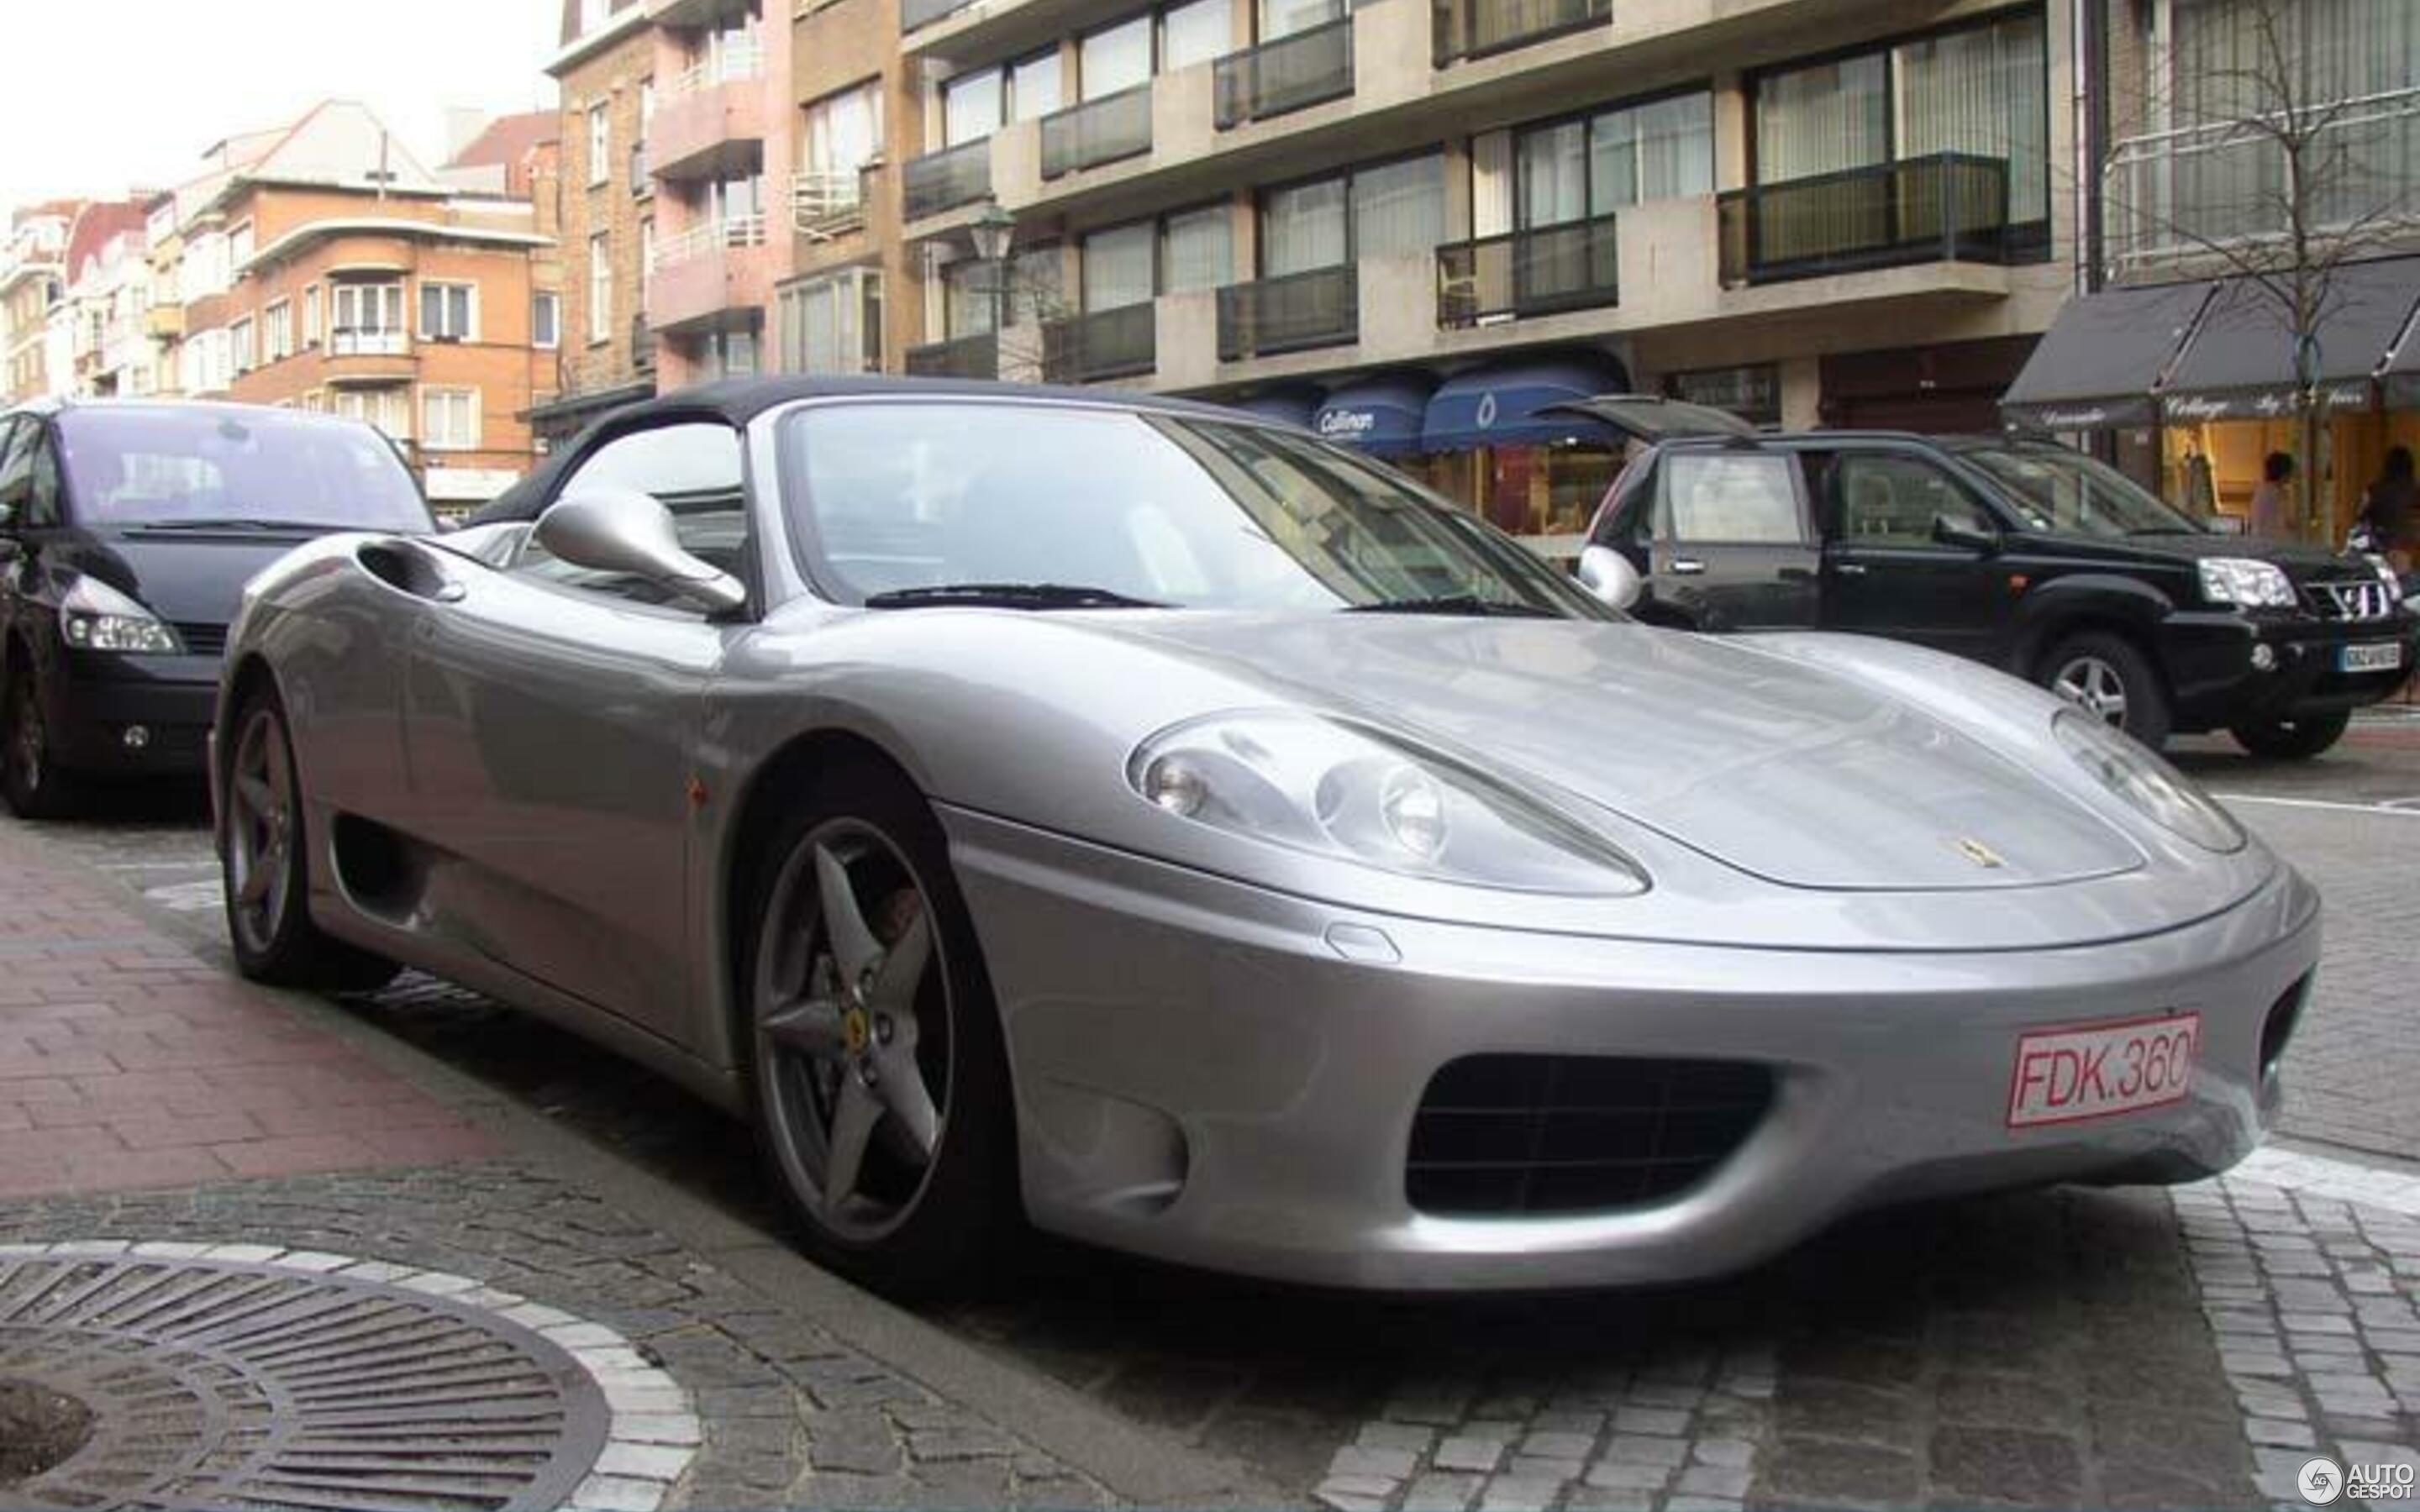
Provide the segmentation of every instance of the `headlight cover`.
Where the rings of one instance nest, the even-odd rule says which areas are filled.
[[[2198,563],[2201,586],[2205,597],[2211,602],[2252,608],[2293,608],[2299,601],[2288,574],[2273,563],[2251,559],[2206,558]]]
[[[2091,716],[2063,710],[2054,717],[2054,733],[2061,747],[2091,775],[2128,804],[2167,830],[2205,849],[2221,854],[2236,853],[2246,844],[2246,835],[2233,818],[2190,779],[2147,748]]]
[[[178,654],[183,649],[174,631],[142,604],[91,577],[80,577],[62,596],[59,609],[62,637],[76,649],[128,654]]]
[[[1649,881],[1636,862],[1585,828],[1479,772],[1357,723],[1290,711],[1236,711],[1181,722],[1145,740],[1128,760],[1128,782],[1142,797],[1173,815],[1244,837],[1406,876],[1497,889],[1572,895],[1633,896],[1648,890]]]

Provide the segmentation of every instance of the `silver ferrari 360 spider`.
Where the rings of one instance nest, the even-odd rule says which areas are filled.
[[[213,758],[230,926],[242,969],[273,982],[360,987],[408,963],[564,1023],[751,1117],[817,1257],[878,1287],[930,1293],[992,1266],[1025,1225],[1180,1262],[1287,1279],[1397,1289],[1549,1288],[1670,1280],[1745,1267],[1853,1209],[2057,1180],[2177,1181],[2226,1168],[2257,1141],[2319,949],[2314,890],[2157,756],[2018,681],[1898,642],[1830,635],[1712,640],[1636,625],[1470,515],[1301,431],[1204,407],[1088,393],[872,380],[753,380],[675,393],[616,414],[563,455],[496,519],[449,535],[345,534],[306,545],[251,584],[227,653]]]

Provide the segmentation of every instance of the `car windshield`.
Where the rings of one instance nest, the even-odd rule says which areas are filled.
[[[426,532],[432,522],[416,486],[389,442],[365,424],[310,415],[160,406],[119,409],[100,406],[69,409],[58,422],[69,497],[78,521],[87,525],[219,527],[312,527],[331,529]]]
[[[2010,444],[1969,447],[1961,454],[2004,485],[2034,531],[2113,538],[2146,535],[2203,533],[2203,528],[2119,472],[2091,457],[2060,446]]]
[[[1309,438],[1249,423],[1119,409],[959,401],[857,402],[800,409],[782,431],[790,502],[800,538],[814,542],[823,571],[845,597],[876,603],[964,602],[988,594],[1036,608],[1103,608],[1135,604],[1247,609],[1360,609],[1607,618],[1614,614],[1512,540],[1387,469]]]

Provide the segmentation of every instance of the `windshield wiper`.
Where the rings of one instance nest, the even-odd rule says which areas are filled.
[[[1348,606],[1344,612],[1458,615],[1500,617],[1560,619],[1564,615],[1542,606],[1489,600],[1469,593],[1421,597],[1405,597]]]
[[[363,528],[355,525],[300,521],[279,521],[252,518],[225,517],[128,522],[127,529],[176,532],[201,532],[303,533],[349,531]]]
[[[865,598],[863,606],[872,609],[966,606],[1038,609],[1141,608],[1167,608],[1165,604],[1095,587],[1043,582],[974,582],[910,587],[876,594]]]

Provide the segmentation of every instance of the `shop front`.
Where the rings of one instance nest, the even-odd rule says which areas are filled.
[[[1589,522],[1625,461],[1624,443],[1611,428],[1587,418],[1549,412],[1557,404],[1631,390],[1627,374],[1610,359],[1591,358],[1493,364],[1457,376],[1438,387],[1424,411],[1419,446],[1430,461],[1432,484],[1551,559],[1576,558]]]

